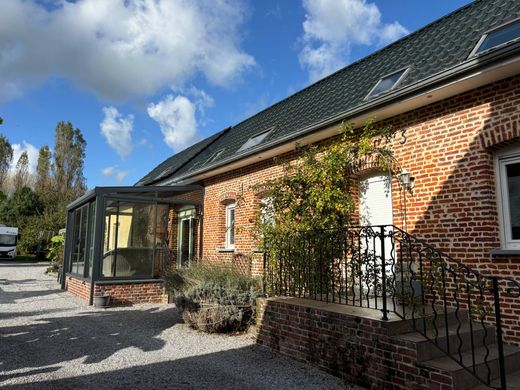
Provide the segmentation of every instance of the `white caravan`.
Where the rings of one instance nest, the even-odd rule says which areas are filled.
[[[0,225],[0,258],[5,258],[5,257],[13,259],[17,256],[16,246],[18,237],[18,228],[12,227],[8,227],[4,225]]]

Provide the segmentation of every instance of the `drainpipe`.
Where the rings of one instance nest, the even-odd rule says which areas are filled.
[[[202,198],[200,214],[199,225],[199,259],[201,259],[203,255],[203,224],[204,208],[205,188],[204,186],[201,191],[202,191]]]

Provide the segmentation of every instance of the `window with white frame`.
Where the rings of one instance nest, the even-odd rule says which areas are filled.
[[[497,190],[499,204],[503,246],[508,249],[520,249],[520,147],[515,150],[511,150],[501,153],[497,156],[498,192]]]
[[[234,249],[235,241],[235,203],[231,203],[226,206],[226,233],[225,242],[226,248],[230,249]]]

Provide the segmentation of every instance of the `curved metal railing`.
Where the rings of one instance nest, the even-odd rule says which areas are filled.
[[[387,320],[389,314],[393,313],[403,319],[411,319],[414,328],[474,376],[487,385],[491,385],[493,375],[492,359],[497,354],[501,388],[506,388],[503,340],[502,307],[520,296],[520,283],[512,278],[485,274],[471,268],[422,240],[393,225],[376,226],[351,226],[347,228],[331,230],[321,229],[302,231],[290,234],[282,240],[267,242],[264,257],[264,289],[268,295],[286,295],[382,310],[382,320]],[[484,350],[483,367],[479,365],[476,356],[477,349]]]

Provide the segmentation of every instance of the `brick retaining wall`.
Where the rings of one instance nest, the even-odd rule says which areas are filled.
[[[375,311],[373,318],[363,318],[342,312],[349,310],[364,310],[360,308],[349,308],[342,305],[329,305],[328,309],[311,307],[320,303],[308,303],[312,306],[290,303],[304,300],[288,298],[257,299],[257,342],[273,349],[286,356],[314,365],[331,374],[340,377],[347,383],[374,389],[452,389],[452,378],[446,372],[427,370],[416,366],[417,354],[414,344],[403,340],[397,341],[390,336],[384,323],[377,319],[380,314]]]

